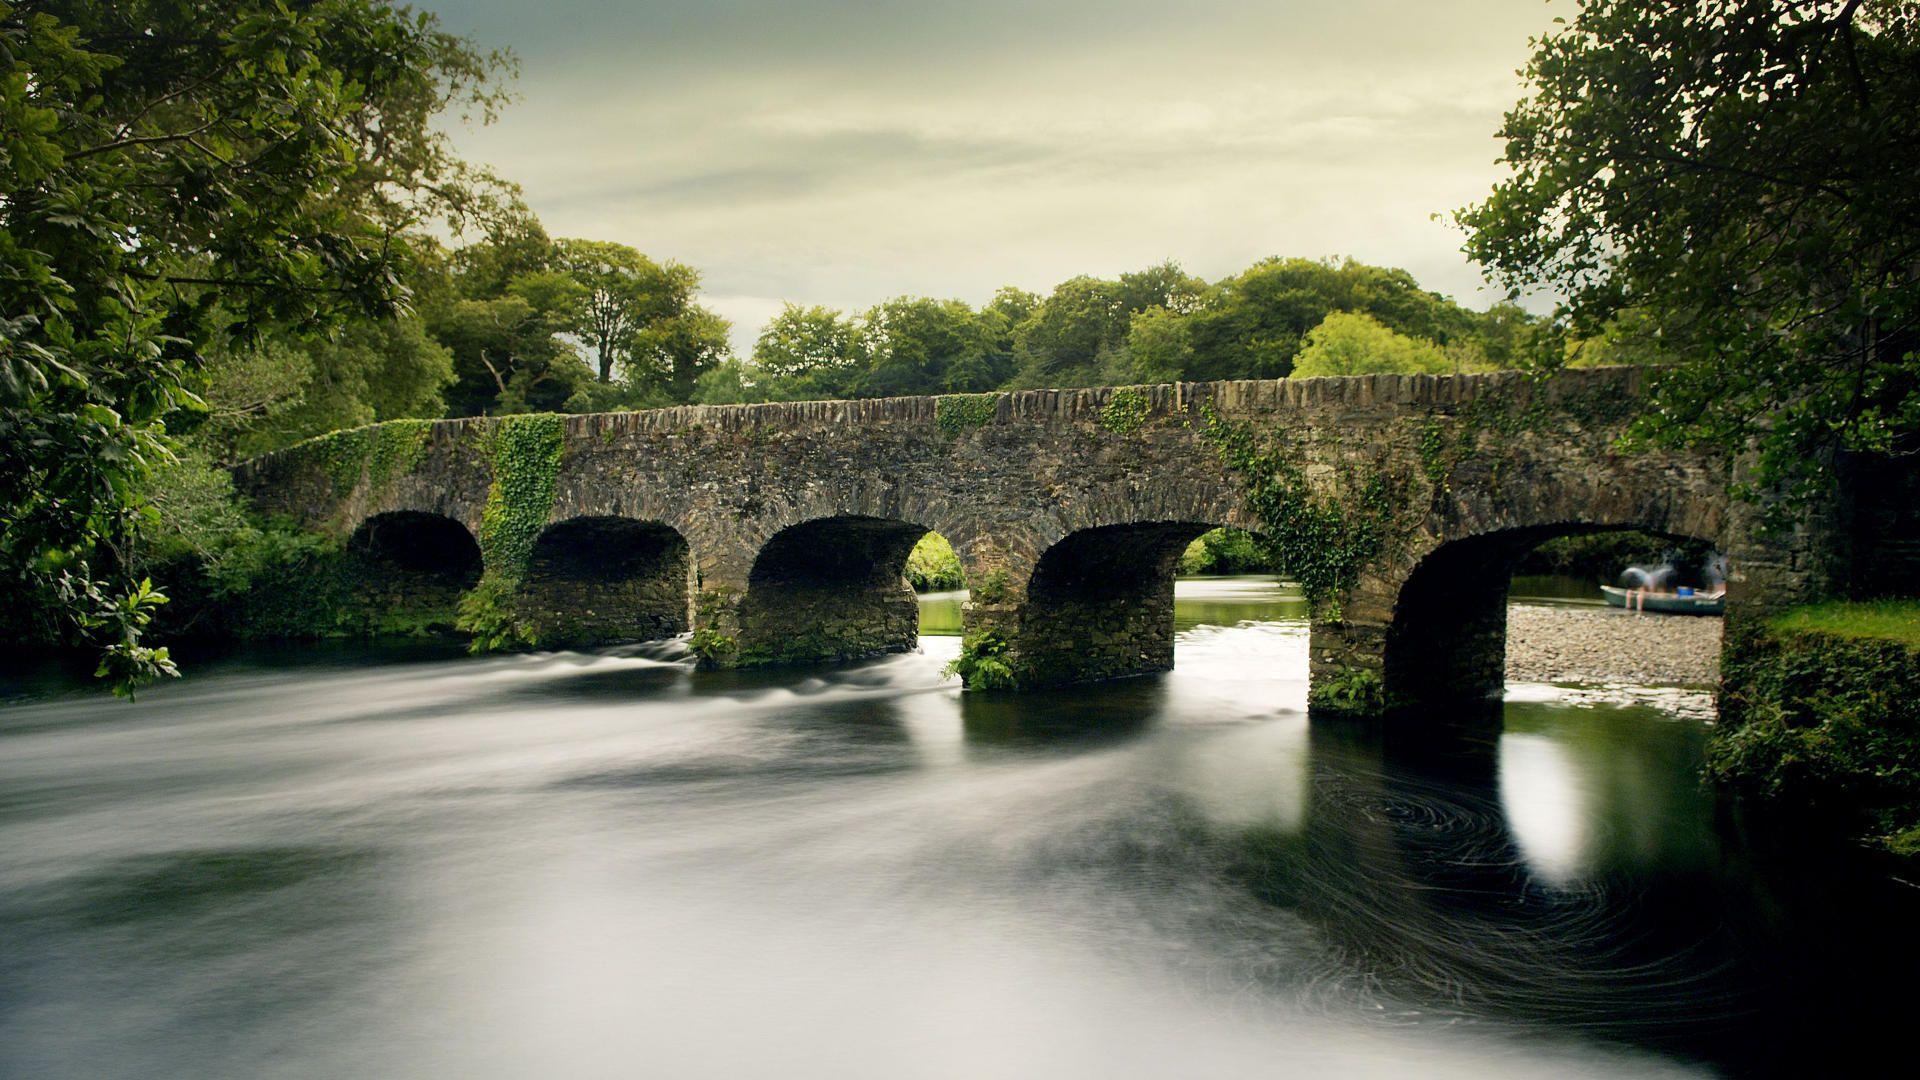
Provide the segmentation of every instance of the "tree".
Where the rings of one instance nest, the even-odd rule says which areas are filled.
[[[1128,383],[1152,383],[1184,380],[1193,365],[1194,353],[1190,328],[1191,316],[1170,311],[1163,307],[1154,307],[1133,315],[1125,348],[1125,372],[1114,381]]]
[[[1920,292],[1920,86],[1920,4],[1887,0],[1725,0],[1707,5],[1590,0],[1571,23],[1538,39],[1525,73],[1533,92],[1508,113],[1501,130],[1511,177],[1457,217],[1468,232],[1466,250],[1514,292],[1545,289],[1563,296],[1537,353],[1546,366],[1568,362],[1562,341],[1623,340],[1652,343],[1675,364],[1655,373],[1651,404],[1634,425],[1637,438],[1676,444],[1759,448],[1759,480],[1793,496],[1822,486],[1836,451],[1913,452],[1920,447],[1920,365],[1915,353]]]
[[[689,270],[689,288],[674,314],[652,320],[635,334],[633,379],[639,387],[659,391],[667,404],[691,402],[698,377],[731,357],[730,323],[716,314],[690,301],[691,287],[698,277]]]
[[[421,321],[410,314],[356,321],[330,336],[285,335],[274,339],[210,350],[203,379],[204,422],[186,436],[218,461],[229,462],[277,449],[318,434],[402,417],[438,417],[446,413],[442,391],[453,379],[453,355],[429,335]]]
[[[0,5],[0,267],[0,490],[0,584],[61,639],[89,639],[104,650],[100,671],[120,689],[174,669],[165,652],[142,645],[141,632],[164,597],[132,577],[131,542],[154,515],[140,497],[148,470],[171,457],[167,419],[201,408],[194,391],[202,343],[215,331],[246,338],[268,325],[322,326],[356,315],[390,313],[400,305],[411,230],[432,216],[463,221],[488,202],[486,178],[461,167],[433,120],[449,104],[489,114],[499,99],[488,81],[505,63],[438,29],[435,20],[372,0],[324,0],[296,5],[247,0],[122,0],[113,4],[30,0]]]
[[[697,271],[676,262],[662,265],[626,245],[603,241],[563,239],[556,244],[557,264],[586,289],[576,332],[592,347],[596,356],[599,382],[611,382],[616,364],[632,365],[641,333],[653,323],[685,316],[698,281]]]
[[[1398,333],[1446,344],[1471,331],[1476,316],[1446,298],[1421,288],[1408,271],[1367,265],[1351,259],[1341,261],[1275,257],[1263,260],[1240,274],[1217,283],[1193,310],[1187,329],[1192,354],[1181,377],[1196,380],[1279,378],[1290,374],[1307,335],[1332,312],[1364,313]]]
[[[859,331],[856,323],[836,310],[821,306],[803,307],[789,303],[770,320],[757,339],[753,353],[753,364],[768,377],[794,390],[799,396],[846,396],[851,392],[852,378],[862,362],[859,353]]]
[[[446,394],[451,415],[474,415],[561,410],[593,374],[565,334],[577,324],[585,290],[572,277],[558,270],[526,272],[510,280],[502,296],[483,299],[460,299],[434,314],[429,330],[452,354],[455,381]]]
[[[954,388],[947,377],[957,369],[970,383],[985,366],[984,360],[992,347],[987,330],[966,302],[902,296],[873,307],[862,319],[860,340],[867,367],[856,382],[859,395],[877,397],[940,393]]]
[[[1296,377],[1337,376],[1377,373],[1436,373],[1451,370],[1452,364],[1441,347],[1431,342],[1399,334],[1368,314],[1334,311],[1308,334],[1291,373]]]

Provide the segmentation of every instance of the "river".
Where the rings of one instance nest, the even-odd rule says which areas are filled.
[[[1304,718],[1306,637],[1301,601],[1270,580],[1182,582],[1176,670],[1168,675],[1017,697],[963,696],[940,672],[958,640],[939,634],[954,598],[928,600],[922,652],[832,670],[694,674],[675,645],[471,659],[443,646],[260,649],[195,662],[191,677],[124,704],[53,681],[16,681],[0,714],[0,1077],[777,1077],[1650,1076],[1842,1073],[1905,1041],[1918,894],[1837,850],[1738,819],[1697,782],[1705,721],[1679,701],[1514,686],[1497,735],[1434,737],[1448,717],[1392,734]]]

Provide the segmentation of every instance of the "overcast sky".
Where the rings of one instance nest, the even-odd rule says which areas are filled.
[[[425,0],[452,29],[520,56],[519,100],[495,126],[457,132],[462,151],[517,181],[552,235],[612,239],[701,269],[707,303],[734,321],[743,346],[784,299],[856,310],[893,295],[920,294],[984,302],[1003,283],[1040,291],[1079,273],[1110,276],[1172,258],[1203,278],[1223,277],[1266,255],[1344,255],[1409,269],[1425,284],[1478,308],[1492,300],[1441,214],[1478,197],[1498,178],[1496,125],[1518,96],[1528,38],[1571,9],[1567,0],[1242,0],[1236,3],[959,0]]]

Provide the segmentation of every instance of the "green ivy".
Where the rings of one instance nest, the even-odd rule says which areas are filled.
[[[481,583],[461,602],[460,628],[473,635],[473,652],[537,646],[537,635],[513,614],[512,596],[524,576],[540,532],[546,527],[558,489],[558,475],[564,452],[564,418],[555,414],[514,415],[498,420],[483,436],[483,450],[491,465],[492,480],[481,518],[480,543],[485,569]]]
[[[413,471],[425,453],[431,433],[432,421],[408,419],[392,421],[373,427],[372,445],[367,456],[367,473],[371,490],[378,491]]]
[[[369,493],[380,493],[392,482],[410,473],[424,454],[431,430],[431,420],[396,420],[321,436],[299,445],[303,452],[314,457],[329,480],[333,493],[340,498],[348,495],[365,480]]]
[[[960,394],[942,396],[936,399],[936,423],[941,432],[950,438],[956,437],[968,430],[984,427],[994,420],[997,409],[998,394]]]
[[[968,690],[992,690],[1017,688],[1018,680],[1006,657],[1011,648],[1003,636],[993,631],[983,631],[963,638],[960,654],[943,668],[943,675],[950,677],[958,675]]]
[[[480,543],[489,572],[497,571],[517,578],[523,574],[540,531],[544,530],[557,493],[557,480],[564,448],[562,417],[553,413],[503,417],[486,436],[486,452],[491,464],[492,480],[481,520]]]
[[[1148,398],[1138,390],[1131,388],[1120,388],[1112,392],[1107,403],[1101,410],[1099,424],[1104,430],[1117,435],[1130,435],[1144,425],[1150,413],[1151,408]]]
[[[1315,616],[1334,622],[1340,621],[1342,604],[1365,567],[1410,531],[1407,504],[1408,478],[1401,472],[1377,463],[1362,475],[1343,474],[1340,493],[1316,492],[1297,453],[1257,434],[1251,426],[1223,420],[1210,405],[1203,406],[1204,435],[1238,477],[1248,506],[1261,524],[1261,539],[1279,573],[1298,583]]]

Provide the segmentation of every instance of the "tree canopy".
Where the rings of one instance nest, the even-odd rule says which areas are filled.
[[[1445,352],[1434,343],[1397,333],[1370,315],[1360,312],[1333,311],[1308,333],[1292,373],[1299,377],[1353,375],[1375,373],[1441,373],[1449,368]]]
[[[140,495],[147,472],[171,457],[168,423],[189,423],[205,409],[195,391],[206,342],[221,336],[245,340],[274,325],[319,329],[356,317],[389,317],[402,306],[411,232],[431,218],[461,223],[490,206],[496,187],[452,156],[432,117],[451,106],[488,115],[500,99],[489,80],[508,63],[440,30],[433,19],[371,0],[324,0],[293,6],[249,0],[128,0],[114,4],[31,0],[0,4],[0,266],[0,506],[0,577],[26,597],[26,610],[103,646],[102,672],[122,686],[172,669],[166,653],[141,645],[140,632],[163,597],[129,575],[132,541],[154,514]]]
[[[1915,452],[1920,423],[1915,320],[1920,311],[1920,58],[1920,5],[1904,0],[1728,0],[1698,5],[1589,0],[1572,21],[1538,39],[1525,75],[1533,87],[1500,128],[1511,177],[1457,217],[1468,232],[1466,250],[1516,293],[1546,291],[1562,298],[1537,357],[1547,365],[1578,361],[1586,342],[1670,363],[1655,375],[1654,406],[1636,424],[1639,438],[1740,449],[1758,444],[1761,481],[1800,495],[1825,482],[1835,451]]]

